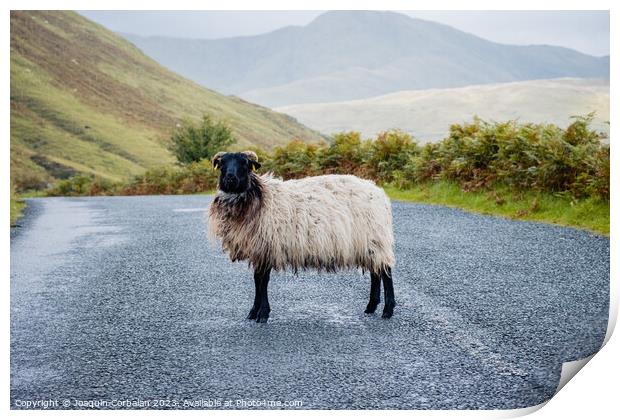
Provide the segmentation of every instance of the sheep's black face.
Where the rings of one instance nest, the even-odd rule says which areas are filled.
[[[253,156],[246,153],[229,153],[221,154],[219,152],[213,160],[214,167],[220,170],[219,185],[219,189],[227,193],[241,194],[249,189],[250,177],[252,170],[258,169],[261,165],[254,159],[252,159]]]

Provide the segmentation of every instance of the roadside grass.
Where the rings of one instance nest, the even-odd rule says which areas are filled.
[[[10,197],[10,226],[15,226],[16,222],[22,215],[23,210],[26,204],[15,192],[12,186]]]
[[[501,186],[490,189],[464,192],[458,184],[446,181],[438,181],[418,184],[410,188],[402,190],[392,186],[386,186],[385,191],[393,200],[416,202],[454,207],[479,214],[500,216],[515,219],[548,223],[588,230],[592,232],[609,236],[610,224],[610,207],[608,201],[592,198],[577,200],[565,195],[531,191],[516,191]]]
[[[25,202],[20,199],[16,198],[12,196],[10,202],[10,226],[15,226],[17,221],[22,215],[23,210],[25,206]]]

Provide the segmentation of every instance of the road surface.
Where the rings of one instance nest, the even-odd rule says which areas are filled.
[[[271,319],[264,326],[244,319],[253,301],[253,280],[246,264],[234,264],[206,239],[204,213],[211,196],[139,197],[53,198],[29,200],[26,215],[11,233],[11,408],[27,408],[46,403],[48,408],[188,408],[298,407],[311,408],[507,409],[537,405],[554,395],[563,362],[585,357],[599,350],[607,327],[609,290],[609,239],[583,231],[476,215],[444,207],[393,202],[397,264],[393,271],[397,306],[392,320],[380,319],[382,304],[374,316],[363,315],[369,292],[369,276],[356,271],[333,274],[274,274],[270,283]]]

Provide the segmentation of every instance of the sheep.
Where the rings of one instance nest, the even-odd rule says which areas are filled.
[[[271,271],[316,269],[320,271],[335,272],[340,269],[361,268],[363,272],[369,271],[371,279],[370,297],[365,313],[374,313],[380,301],[381,280],[383,282],[385,303],[382,318],[392,318],[395,302],[391,270],[395,263],[392,224],[391,203],[383,190],[370,181],[351,175],[327,175],[284,181],[269,174],[259,175],[254,172],[261,167],[255,152],[247,151],[234,153],[219,152],[211,159],[214,167],[219,172],[218,192],[208,209],[208,233],[213,242],[220,241],[223,251],[227,252],[232,261],[247,261],[254,271],[255,293],[253,306],[246,318],[261,323],[266,323],[270,312],[267,289]]]

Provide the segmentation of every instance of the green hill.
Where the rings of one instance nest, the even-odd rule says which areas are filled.
[[[182,118],[197,118],[204,112],[229,123],[241,146],[255,145],[268,149],[296,137],[310,142],[320,139],[321,135],[303,126],[290,117],[253,104],[206,89],[162,67],[124,39],[74,12],[44,11],[12,11],[11,16],[11,180],[18,189],[39,188],[51,181],[80,172],[98,175],[111,180],[125,179],[154,166],[174,162],[165,146],[171,131]]]

